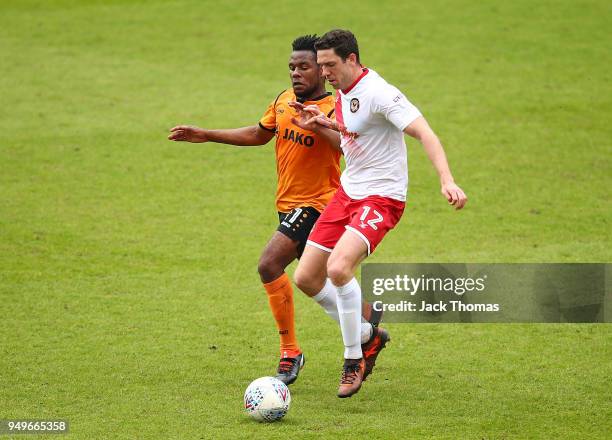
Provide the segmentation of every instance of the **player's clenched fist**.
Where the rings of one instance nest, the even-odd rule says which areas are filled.
[[[194,126],[183,125],[179,125],[172,128],[168,137],[169,140],[176,141],[185,141],[195,143],[200,143],[207,142],[208,138],[205,130],[201,128]]]

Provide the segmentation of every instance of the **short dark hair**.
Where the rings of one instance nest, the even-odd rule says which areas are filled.
[[[316,54],[315,43],[317,42],[318,38],[316,34],[311,35],[307,35],[301,36],[295,39],[292,43],[292,51],[310,51]]]
[[[318,39],[315,45],[316,50],[333,49],[336,54],[344,60],[346,60],[351,53],[355,53],[358,64],[360,61],[358,44],[356,38],[352,32],[348,30],[339,29],[335,29],[328,32]]]

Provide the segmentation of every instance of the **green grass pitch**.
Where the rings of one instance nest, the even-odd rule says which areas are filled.
[[[343,26],[356,32],[364,62],[402,90],[423,111],[445,145],[454,174],[471,199],[464,213],[453,212],[441,196],[435,174],[419,144],[409,140],[410,180],[409,199],[403,219],[369,261],[376,262],[607,262],[611,261],[610,130],[612,107],[610,36],[612,9],[607,1],[380,2],[82,1],[2,0],[0,8],[0,418],[68,418],[72,428],[66,439],[324,438],[539,439],[605,439],[612,433],[610,325],[389,325],[393,340],[359,395],[344,402],[335,397],[343,350],[339,330],[312,301],[296,291],[297,332],[309,362],[292,390],[293,406],[281,424],[254,424],[242,411],[242,393],[252,379],[272,373],[277,359],[277,334],[256,271],[258,254],[277,225],[274,207],[275,171],[273,147],[241,149],[226,146],[177,144],[166,141],[167,129],[180,122],[220,128],[255,124],[270,101],[289,84],[286,64],[293,37]]]

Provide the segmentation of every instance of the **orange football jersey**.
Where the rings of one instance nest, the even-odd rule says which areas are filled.
[[[275,151],[276,155],[278,183],[276,197],[276,205],[279,212],[288,212],[297,207],[310,206],[322,211],[338,188],[340,181],[340,151],[332,146],[326,139],[310,131],[303,130],[291,122],[292,117],[298,117],[298,113],[288,105],[288,101],[297,101],[294,91],[290,89],[282,92],[269,106],[259,123],[262,128],[271,131],[275,131],[276,139]],[[303,102],[304,105],[316,104],[324,114],[333,117],[335,101],[329,92],[317,99]]]

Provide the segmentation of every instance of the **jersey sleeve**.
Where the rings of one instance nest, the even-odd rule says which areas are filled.
[[[259,122],[259,126],[264,129],[275,133],[276,127],[276,105],[280,97],[285,91],[283,91],[278,95],[274,101],[270,103],[267,109],[262,117]]]
[[[409,101],[403,93],[393,86],[389,85],[379,93],[374,101],[374,112],[382,115],[400,130],[404,130],[409,124],[422,115],[418,108]]]
[[[274,102],[269,104],[267,109],[262,117],[259,122],[259,126],[264,129],[270,131],[275,131],[276,125],[276,115],[274,106]]]

